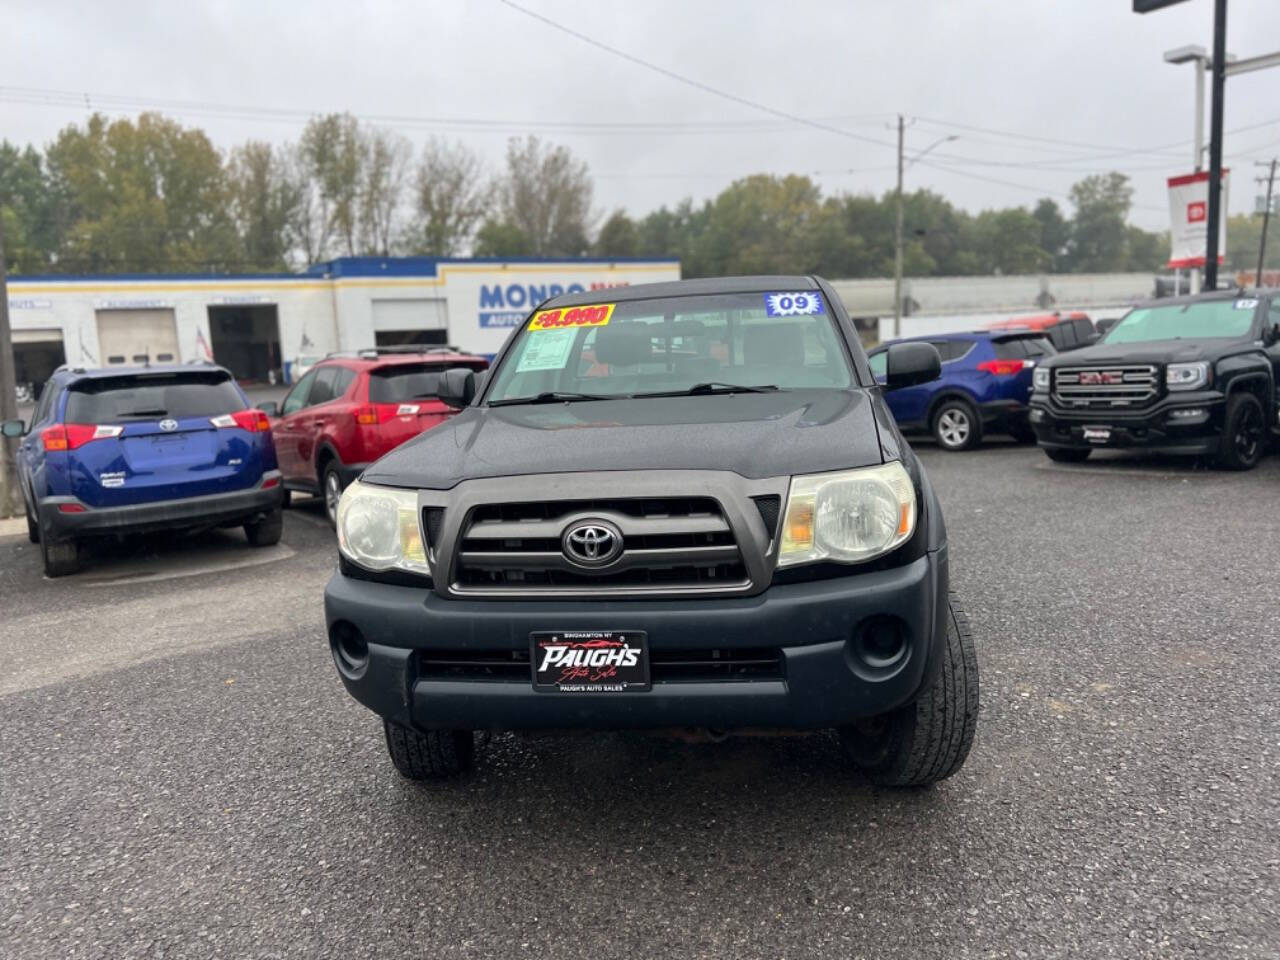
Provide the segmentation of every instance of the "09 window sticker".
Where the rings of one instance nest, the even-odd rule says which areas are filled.
[[[824,306],[820,294],[815,291],[799,291],[797,292],[776,292],[766,293],[764,297],[766,315],[770,317],[781,317],[811,315],[820,315],[824,313]]]

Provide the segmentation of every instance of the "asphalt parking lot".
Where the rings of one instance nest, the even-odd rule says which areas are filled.
[[[400,780],[385,755],[379,722],[344,694],[323,641],[320,594],[336,553],[317,506],[289,512],[282,546],[254,552],[237,532],[131,542],[97,551],[82,575],[48,582],[26,537],[0,540],[0,957],[678,957],[1274,957],[1280,954],[1280,624],[1276,604],[1280,548],[1280,457],[1243,476],[1162,460],[1104,460],[1077,467],[1051,465],[1039,450],[999,443],[965,455],[922,449],[947,514],[954,581],[979,641],[984,696],[977,743],[963,772],[930,791],[877,790],[843,765],[834,738],[745,739],[694,745],[630,735],[490,742],[467,779],[427,790]]]

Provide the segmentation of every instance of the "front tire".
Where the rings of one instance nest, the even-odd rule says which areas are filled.
[[[948,601],[945,649],[936,679],[918,700],[894,711],[856,723],[839,730],[846,755],[876,783],[893,787],[925,786],[951,776],[963,766],[974,739],[979,709],[979,675],[975,646],[967,619],[953,595]]]
[[[468,730],[440,730],[420,732],[383,720],[388,752],[397,771],[405,778],[416,781],[438,779],[456,776],[470,769],[474,759],[474,734]]]
[[[1261,403],[1252,393],[1238,392],[1230,397],[1226,408],[1221,446],[1217,461],[1220,466],[1229,470],[1239,471],[1250,470],[1258,464],[1262,456],[1266,439],[1265,417]]]
[[[75,539],[62,539],[56,540],[45,534],[40,539],[42,557],[45,574],[52,579],[76,573],[80,568],[79,545]]]
[[[1060,463],[1081,463],[1088,459],[1092,452],[1092,448],[1045,447],[1045,454],[1053,461]]]
[[[982,438],[982,423],[974,407],[963,399],[947,399],[942,402],[934,412],[931,423],[931,430],[936,440],[941,447],[949,451],[960,451],[970,449],[978,445]]]
[[[259,519],[244,525],[244,531],[250,544],[255,547],[262,547],[275,545],[281,540],[283,528],[283,516],[281,507],[277,506],[264,516]]]

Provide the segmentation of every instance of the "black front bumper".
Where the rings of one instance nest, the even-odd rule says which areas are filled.
[[[101,508],[89,507],[73,496],[48,497],[39,503],[39,522],[41,531],[56,538],[134,533],[166,529],[234,525],[251,521],[277,508],[281,503],[283,492],[279,471],[266,471],[258,486],[245,490],[126,506]],[[59,508],[64,504],[85,508],[81,512],[66,513]]]
[[[421,729],[446,728],[490,730],[656,728],[671,726],[825,728],[884,712],[915,699],[934,674],[945,638],[948,582],[945,546],[901,567],[827,580],[774,586],[754,597],[627,601],[517,600],[449,600],[428,589],[371,582],[334,574],[325,590],[325,610],[331,645],[353,626],[367,646],[367,660],[356,667],[335,652],[335,664],[351,696],[392,722]],[[645,630],[651,651],[717,648],[781,648],[781,677],[770,679],[654,682],[651,691],[608,694],[560,694],[535,691],[530,678],[492,679],[426,679],[417,674],[422,651],[528,651],[530,633],[547,630]],[[857,656],[854,636],[874,617],[896,617],[906,635],[906,655],[891,668],[877,672]]]
[[[1220,448],[1226,400],[1219,392],[1180,395],[1175,399],[1165,398],[1150,408],[1135,414],[1124,414],[1113,411],[1068,411],[1046,400],[1032,399],[1030,423],[1040,446],[1083,449],[1138,449],[1155,453],[1198,455],[1214,455]],[[1107,428],[1110,432],[1106,439],[1092,439],[1086,436],[1086,429]],[[1187,417],[1183,413],[1201,411],[1198,415]]]
[[[1027,427],[1029,412],[1028,405],[1016,400],[997,400],[978,404],[985,431],[997,433],[1001,432],[1018,431]]]

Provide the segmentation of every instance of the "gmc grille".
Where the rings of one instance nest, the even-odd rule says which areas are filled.
[[[653,683],[745,681],[782,679],[782,652],[776,647],[763,648],[721,648],[666,650],[650,649],[650,676]],[[418,659],[418,675],[419,679],[491,682],[530,683],[532,678],[528,649],[498,651],[451,649],[422,651]]]
[[[1155,365],[1112,365],[1092,367],[1066,367],[1053,369],[1053,387],[1055,399],[1062,407],[1080,409],[1116,409],[1144,407],[1155,400],[1159,389],[1159,371]]]
[[[454,592],[555,593],[643,592],[647,588],[725,589],[750,587],[750,580],[731,527],[718,502],[705,496],[649,499],[597,499],[480,505],[471,511],[460,532],[453,570]],[[585,519],[604,519],[621,529],[623,546],[619,558],[599,570],[585,569],[571,562],[562,551],[561,537],[572,522]]]

